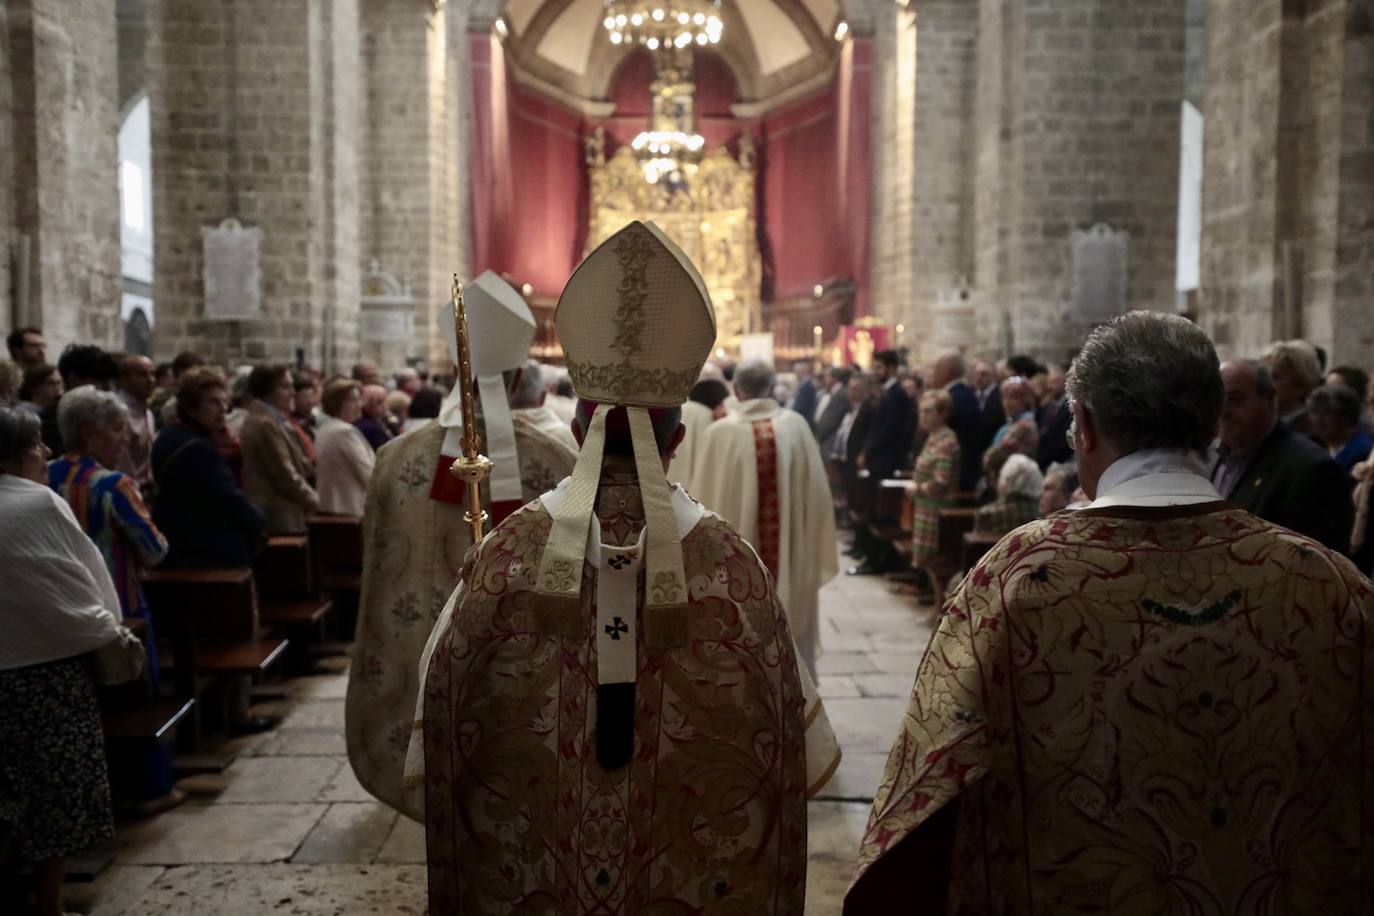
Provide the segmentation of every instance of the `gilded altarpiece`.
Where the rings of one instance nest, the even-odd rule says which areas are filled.
[[[756,225],[755,158],[752,144],[745,138],[738,159],[722,148],[706,154],[686,184],[648,183],[631,149],[622,146],[609,160],[589,145],[590,201],[588,253],[632,220],[653,220],[684,250],[703,275],[717,315],[718,346],[737,353],[740,336],[760,330],[761,259],[757,242]]]

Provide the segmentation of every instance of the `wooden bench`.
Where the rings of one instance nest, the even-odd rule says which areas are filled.
[[[317,587],[324,594],[336,600],[335,630],[344,644],[352,641],[362,581],[363,555],[362,521],[360,517],[335,515],[316,515],[309,518],[309,533]]]
[[[158,631],[166,640],[158,647],[161,666],[172,671],[176,698],[200,701],[206,692],[219,686],[227,697],[229,690],[240,689],[228,679],[248,676],[257,679],[277,663],[290,644],[286,638],[268,637],[263,634],[252,570],[247,568],[228,569],[154,570],[144,576],[144,588]],[[189,736],[181,744],[194,749],[199,745],[202,731],[202,705],[198,702],[191,711]]]
[[[258,594],[264,599],[297,598],[315,593],[314,570],[309,539],[304,535],[280,535],[270,537],[267,544],[253,561],[253,575]]]

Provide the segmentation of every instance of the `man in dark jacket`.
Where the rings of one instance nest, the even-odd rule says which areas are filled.
[[[868,471],[871,479],[879,481],[891,476],[901,465],[909,447],[911,430],[907,419],[915,412],[915,405],[899,382],[897,375],[899,363],[898,354],[893,350],[884,350],[875,354],[872,372],[874,380],[880,390],[880,399],[873,425],[868,434],[859,466]]]
[[[814,415],[818,401],[818,394],[816,384],[812,376],[812,365],[810,361],[796,361],[793,365],[794,371],[799,382],[798,389],[786,406],[791,410],[800,414],[813,429],[815,420]]]
[[[958,489],[964,493],[975,490],[982,472],[981,459],[991,442],[996,429],[987,430],[983,412],[980,408],[978,395],[965,378],[965,365],[963,357],[956,350],[939,355],[934,365],[931,389],[946,389],[951,399],[950,426],[955,433],[960,445],[961,462]],[[997,407],[1000,413],[1000,396]]]
[[[823,456],[829,456],[834,436],[838,431],[850,406],[848,387],[850,375],[849,370],[842,368],[834,368],[829,370],[830,381],[829,398],[816,421],[814,431]]]
[[[1311,537],[1334,550],[1348,552],[1354,514],[1351,477],[1318,445],[1281,422],[1273,375],[1264,363],[1248,360],[1227,362],[1220,368],[1225,389],[1219,453],[1210,474],[1219,494],[1261,518]]]

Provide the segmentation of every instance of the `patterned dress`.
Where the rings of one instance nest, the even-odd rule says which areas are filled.
[[[99,708],[87,658],[80,656],[0,672],[0,824],[15,829],[19,850],[28,862],[41,862],[82,852],[113,834],[110,792]]]
[[[1056,513],[1005,537],[974,569],[948,601],[922,662],[865,833],[845,913],[900,912],[868,906],[903,893],[942,896],[933,875],[921,889],[910,885],[922,863],[947,862],[948,914],[1374,914],[1374,588],[1347,560],[1313,541],[1218,502],[1187,507],[1112,507]]]
[[[146,599],[141,588],[139,569],[160,563],[168,552],[167,540],[155,525],[133,479],[117,471],[105,469],[94,458],[69,454],[48,464],[48,485],[68,502],[79,524],[99,549],[118,592],[124,616],[148,620],[148,638],[144,640],[149,653],[149,669],[156,677],[157,663],[152,624]]]
[[[950,427],[944,426],[929,436],[916,462],[913,474],[912,564],[921,564],[935,556],[939,545],[939,512],[952,506],[960,468],[961,452],[957,436]]]

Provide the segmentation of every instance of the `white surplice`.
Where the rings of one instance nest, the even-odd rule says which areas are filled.
[[[686,429],[685,436],[669,466],[668,479],[689,488],[697,465],[697,456],[701,454],[701,447],[704,434],[713,421],[713,412],[707,406],[691,401],[682,405],[681,421]]]
[[[805,419],[768,398],[741,402],[735,413],[708,426],[697,452],[689,491],[708,508],[724,517],[753,545],[775,576],[778,595],[784,606],[798,649],[814,677],[815,661],[821,650],[818,620],[819,606],[818,591],[838,573],[837,544],[830,490],[819,448]],[[760,483],[760,466],[774,468],[775,515],[769,508],[769,482]],[[760,461],[759,447],[772,451],[772,463],[766,453]]]

